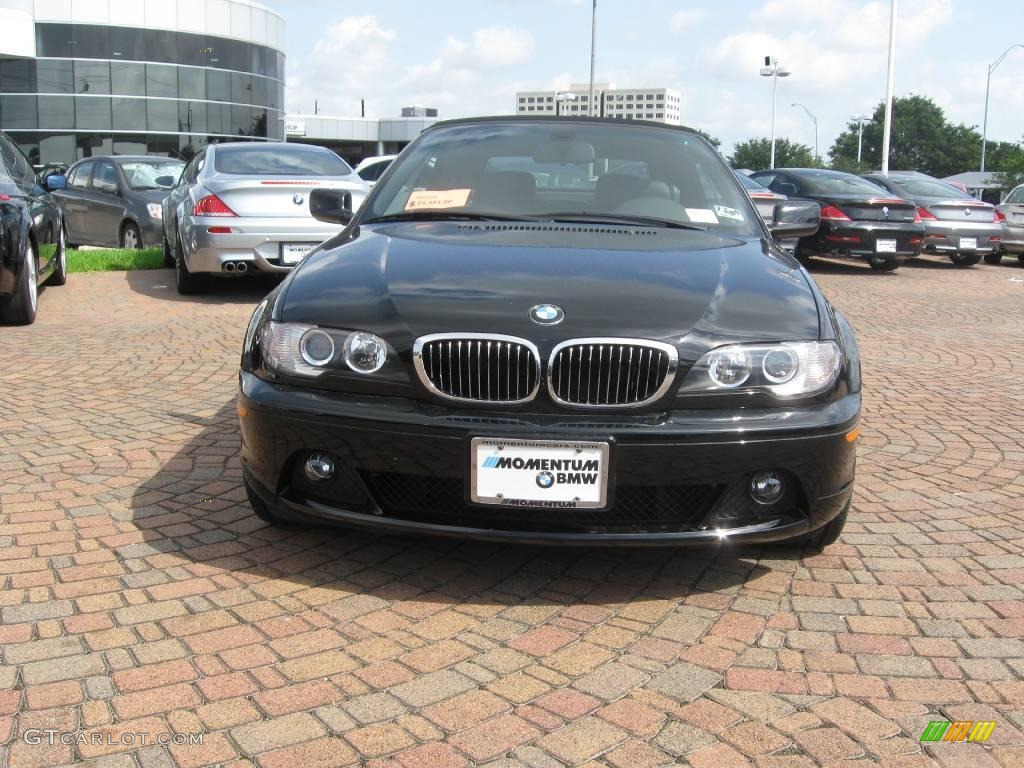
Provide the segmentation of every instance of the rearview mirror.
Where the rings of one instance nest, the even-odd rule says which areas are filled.
[[[171,175],[163,175],[155,178],[154,180],[156,184],[162,187],[170,188],[175,185],[175,177]]]
[[[327,223],[332,223],[346,226],[351,222],[354,216],[352,209],[352,196],[350,192],[333,189],[319,188],[312,190],[309,196],[309,209],[312,216],[319,221]]]
[[[572,141],[564,141],[554,140],[538,146],[533,155],[534,162],[541,163],[580,164],[593,162],[595,158],[595,150],[592,144]]]
[[[776,238],[807,237],[815,234],[818,230],[820,223],[820,207],[818,203],[809,201],[788,200],[777,204],[774,209],[772,220],[769,224],[769,229]]]
[[[62,174],[52,174],[45,177],[44,182],[44,186],[47,191],[54,191],[66,188],[67,184],[66,176]]]

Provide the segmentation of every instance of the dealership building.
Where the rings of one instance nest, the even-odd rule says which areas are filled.
[[[282,17],[267,8],[249,0],[0,0],[0,126],[24,149],[33,163],[70,162],[89,155],[150,154],[189,157],[208,143],[231,140],[283,140],[285,136],[284,90],[285,84],[285,26]]]

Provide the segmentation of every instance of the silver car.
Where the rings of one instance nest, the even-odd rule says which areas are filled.
[[[1004,253],[1016,255],[1019,261],[1024,265],[1024,183],[1013,189],[996,208],[1000,217],[1003,229],[1002,250],[985,259],[987,263],[998,264]]]
[[[1003,232],[994,207],[947,183],[918,172],[890,171],[887,177],[879,173],[865,174],[865,178],[895,194],[914,203],[925,227],[925,240],[923,252],[945,255],[957,266],[971,266],[999,250]]]
[[[210,288],[212,275],[235,276],[254,272],[277,273],[290,271],[316,245],[340,231],[338,226],[317,221],[309,211],[309,193],[318,187],[338,190],[352,211],[358,209],[370,189],[339,156],[326,148],[299,144],[245,142],[209,145],[189,162],[163,204],[163,226],[165,258],[175,266],[177,290],[182,294],[199,293]]]

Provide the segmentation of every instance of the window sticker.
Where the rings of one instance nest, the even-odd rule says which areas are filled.
[[[472,189],[450,189],[448,190],[415,190],[411,192],[405,206],[405,211],[412,211],[424,209],[444,209],[465,207]]]
[[[708,209],[686,208],[685,211],[690,221],[696,223],[705,223],[718,224],[719,220],[714,211]]]
[[[738,209],[720,205],[714,205],[714,211],[720,219],[727,219],[744,222],[744,216]]]

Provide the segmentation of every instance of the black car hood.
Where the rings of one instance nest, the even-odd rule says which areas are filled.
[[[442,222],[363,226],[352,241],[316,252],[290,276],[276,313],[279,320],[378,332],[402,352],[420,335],[445,332],[497,333],[528,338],[544,350],[567,338],[598,336],[645,338],[676,344],[685,358],[729,340],[816,339],[819,335],[818,307],[803,271],[786,257],[770,254],[762,240],[726,237],[715,233],[658,229],[632,234],[620,227],[483,225]],[[556,326],[541,326],[530,320],[530,308],[545,302],[563,308],[565,320]]]

